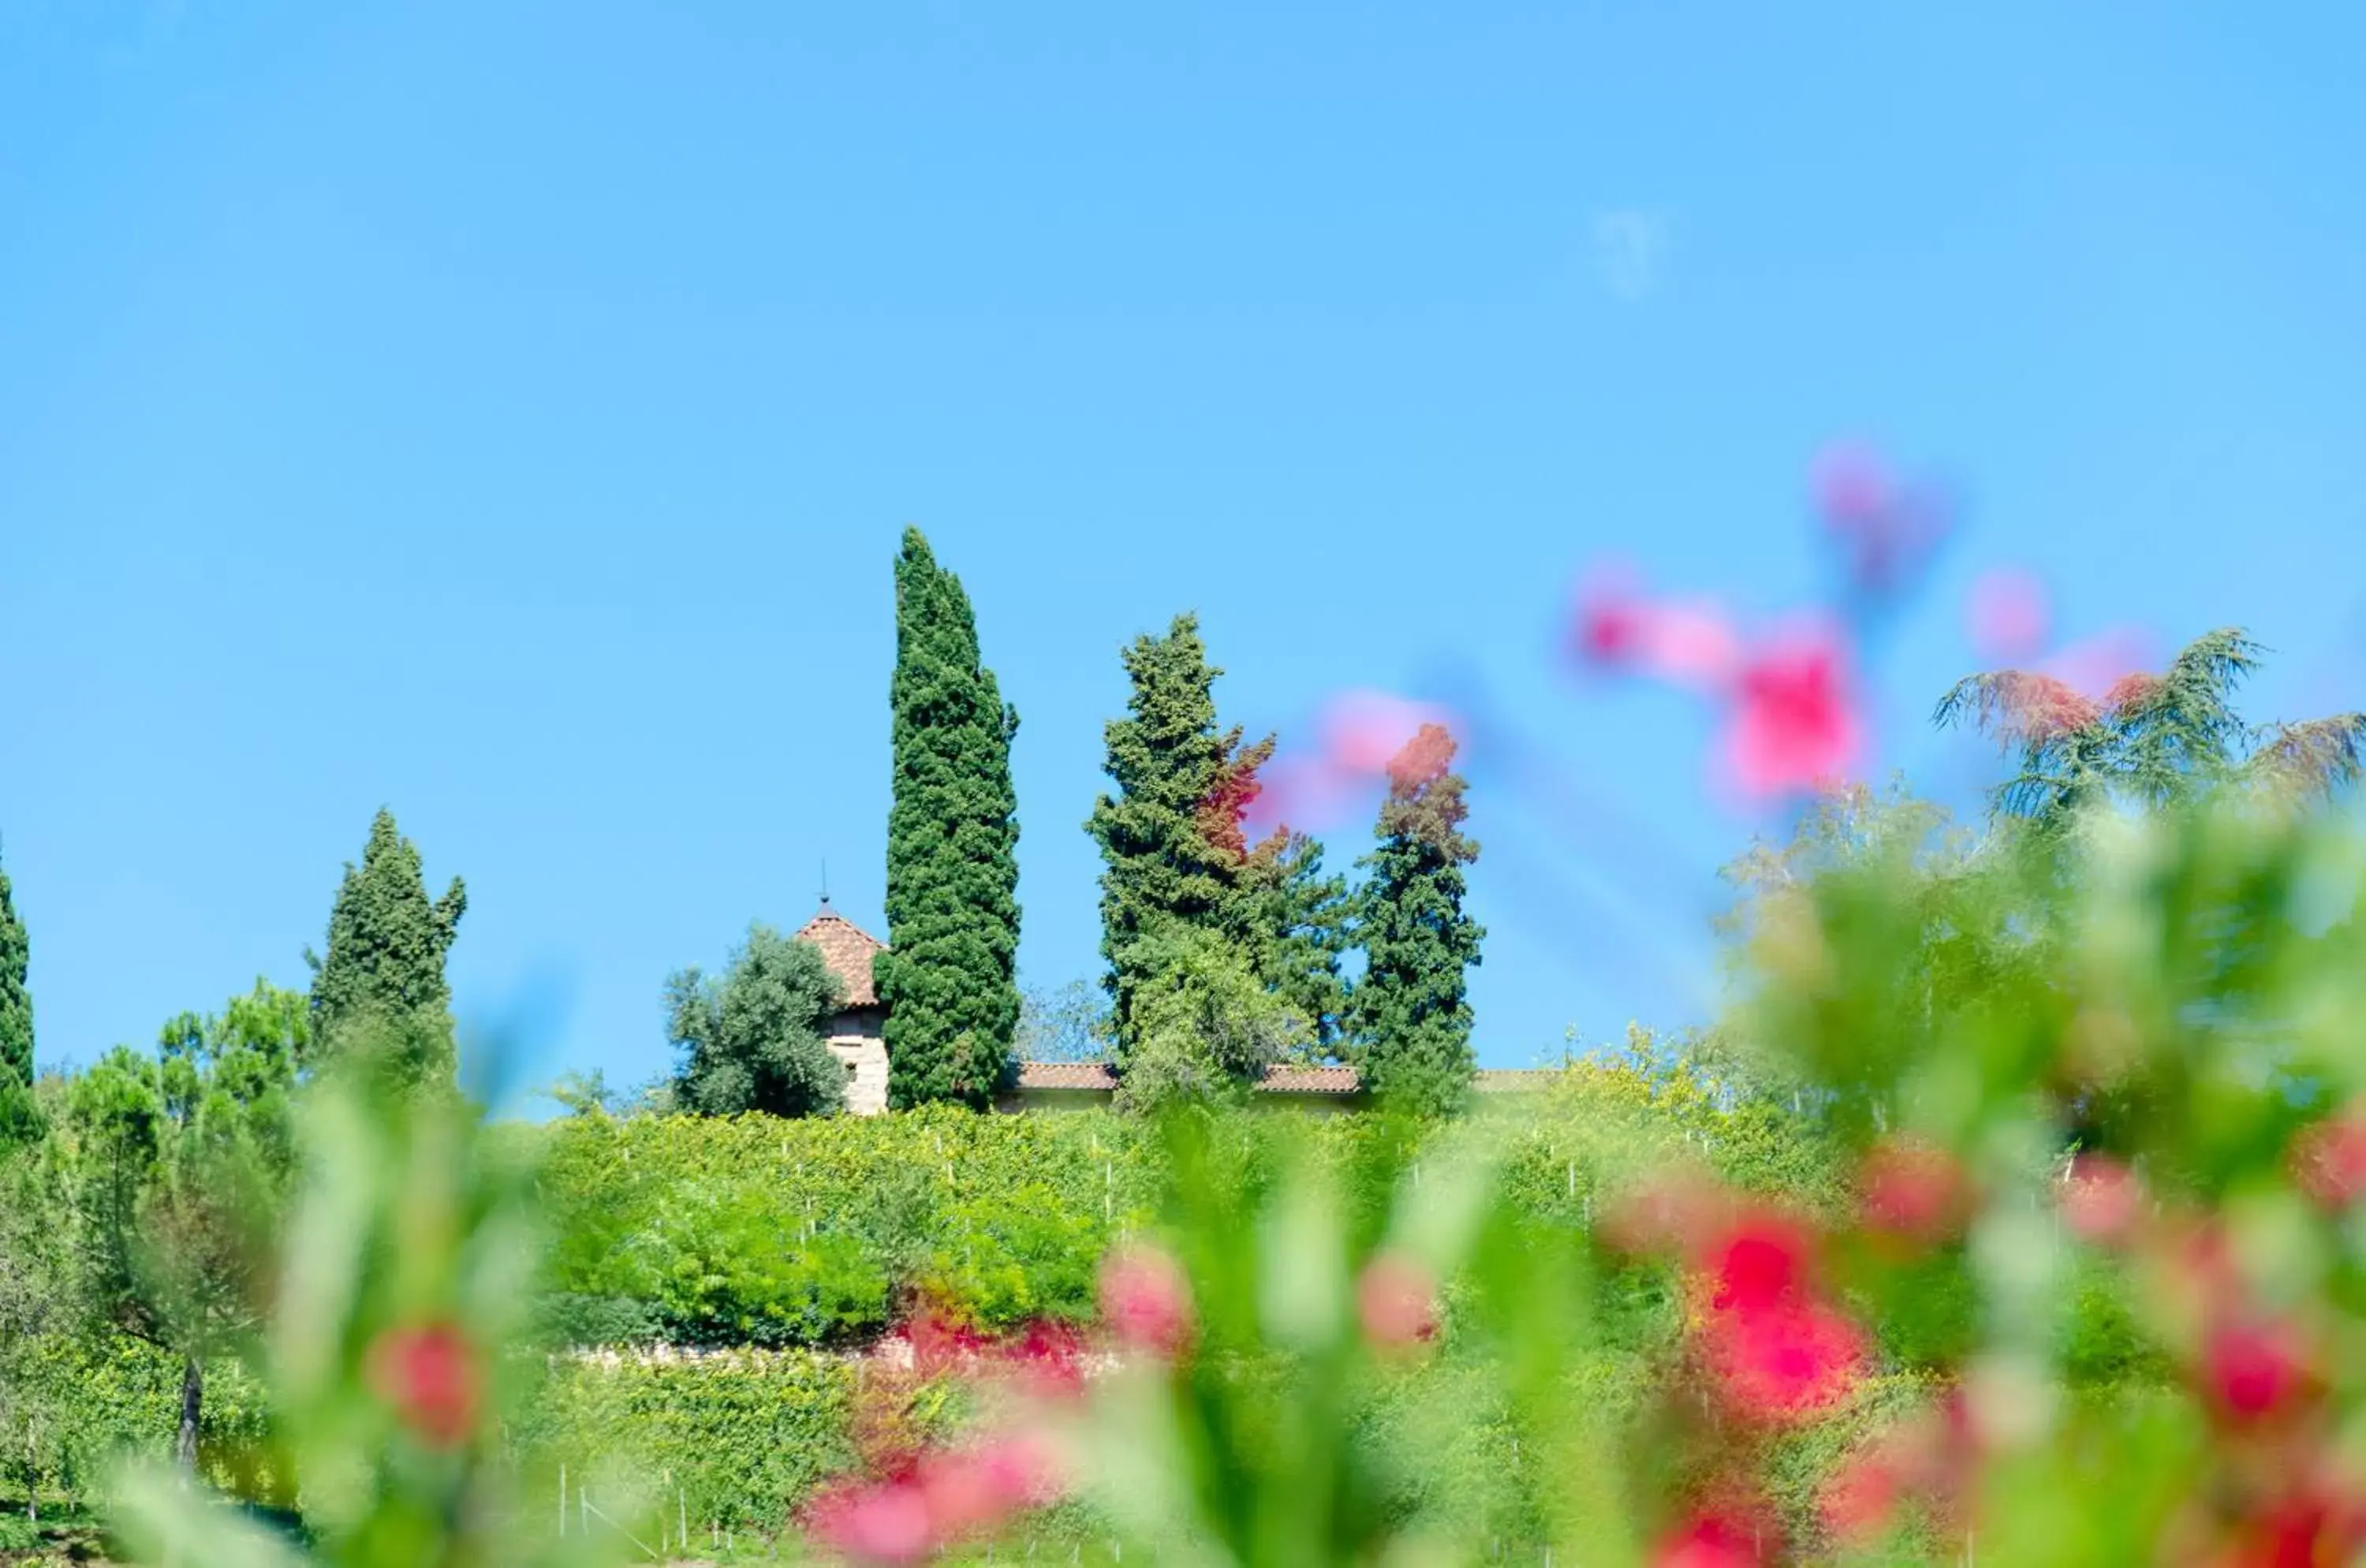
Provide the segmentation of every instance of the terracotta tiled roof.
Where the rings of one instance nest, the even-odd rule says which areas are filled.
[[[1116,1088],[1116,1077],[1112,1068],[1104,1063],[1087,1062],[1072,1063],[1029,1061],[1018,1064],[1017,1087],[1021,1089],[1073,1089],[1111,1091]]]
[[[1266,1069],[1256,1086],[1259,1092],[1347,1096],[1360,1092],[1362,1086],[1357,1070],[1347,1066],[1276,1066]]]
[[[875,1007],[878,1000],[873,979],[873,956],[886,946],[832,909],[825,897],[821,908],[795,934],[796,940],[810,942],[821,951],[827,967],[842,981],[848,1008]]]
[[[1114,1069],[1103,1062],[1065,1063],[1030,1061],[1018,1064],[1017,1087],[1023,1090],[1114,1090],[1118,1082]],[[1256,1086],[1259,1093],[1351,1096],[1362,1087],[1355,1070],[1349,1066],[1279,1067],[1268,1069]]]
[[[1355,1067],[1327,1065],[1324,1066],[1278,1066],[1267,1069],[1256,1087],[1260,1093],[1348,1097],[1361,1092],[1363,1085]],[[1108,1064],[1028,1061],[1018,1064],[1016,1087],[1022,1090],[1112,1091],[1117,1086],[1117,1075]],[[1482,1093],[1535,1091],[1549,1087],[1560,1076],[1559,1069],[1480,1069],[1474,1076],[1473,1088]]]

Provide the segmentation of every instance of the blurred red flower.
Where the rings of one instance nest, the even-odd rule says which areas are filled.
[[[1711,1318],[1701,1341],[1705,1358],[1728,1402],[1741,1414],[1762,1420],[1784,1420],[1824,1409],[1853,1393],[1865,1354],[1865,1337],[1853,1322],[1832,1308],[1814,1301],[1793,1301],[1763,1310],[1721,1312]]]
[[[1875,1146],[1863,1159],[1858,1175],[1861,1221],[1868,1229],[1886,1235],[1926,1245],[1941,1240],[1961,1224],[1968,1200],[1968,1186],[1959,1163],[1945,1151],[1928,1145],[1890,1139]]]
[[[922,1377],[930,1378],[972,1365],[991,1347],[988,1337],[976,1329],[931,1308],[918,1313],[904,1325],[903,1333],[912,1350],[914,1365]]]
[[[1003,1349],[1005,1366],[1016,1372],[1027,1391],[1043,1398],[1067,1398],[1081,1393],[1084,1386],[1083,1343],[1076,1328],[1065,1324],[1039,1320],[1030,1323],[1017,1339]]]
[[[930,1531],[937,1542],[953,1540],[998,1522],[1023,1508],[1047,1503],[1058,1495],[1057,1471],[1047,1447],[1041,1440],[1021,1437],[1006,1437],[973,1449],[932,1453],[922,1459],[913,1480],[924,1501]]]
[[[813,1539],[862,1562],[891,1564],[918,1562],[932,1553],[936,1546],[927,1498],[915,1480],[872,1484],[848,1483],[824,1492],[806,1506],[805,1527]]]
[[[1800,1226],[1781,1215],[1762,1212],[1746,1215],[1719,1243],[1711,1260],[1715,1284],[1712,1305],[1718,1310],[1752,1314],[1766,1311],[1797,1298],[1805,1289],[1811,1259],[1811,1240]]]
[[[1844,776],[1857,762],[1865,742],[1865,724],[1850,684],[1845,644],[1837,633],[1827,627],[1805,627],[1774,639],[1752,654],[1739,672],[1724,749],[1729,776],[1748,795],[1758,797],[1813,789]]]
[[[2329,1209],[2346,1209],[2366,1192],[2366,1111],[2354,1104],[2302,1130],[2292,1142],[2290,1159],[2293,1179],[2313,1197]]]
[[[1570,637],[1570,648],[1582,660],[1613,667],[1629,663],[1641,654],[1651,611],[1647,602],[1623,579],[1601,579],[1582,590]]]
[[[2140,1179],[2124,1163],[2106,1154],[2084,1153],[2075,1156],[2060,1190],[2058,1203],[2063,1220],[2076,1235],[2092,1243],[2112,1244],[2127,1238],[2144,1210],[2144,1191]]]
[[[1388,1353],[1404,1353],[1434,1340],[1438,1327],[1436,1285],[1425,1267],[1403,1254],[1388,1253],[1373,1258],[1361,1274],[1358,1287],[1358,1308],[1364,1335],[1377,1348]]]
[[[1165,1253],[1137,1243],[1110,1253],[1100,1271],[1098,1296],[1103,1317],[1121,1342],[1135,1348],[1170,1356],[1179,1352],[1191,1336],[1192,1314],[1188,1284],[1178,1266]]]
[[[1054,1501],[1061,1490],[1057,1467],[1046,1445],[1031,1437],[1000,1437],[974,1448],[923,1453],[907,1472],[880,1483],[846,1482],[826,1491],[806,1506],[804,1524],[813,1538],[861,1562],[895,1564],[921,1561],[955,1540],[997,1524],[1020,1510]]]
[[[1723,690],[1741,663],[1741,639],[1729,616],[1712,602],[1654,600],[1640,589],[1632,574],[1620,568],[1595,571],[1581,588],[1567,643],[1580,662],[1612,670],[1634,671],[1677,684],[1710,692]]]
[[[370,1386],[419,1438],[432,1447],[448,1449],[464,1442],[474,1430],[480,1404],[481,1382],[475,1354],[459,1327],[446,1321],[382,1332],[372,1345],[366,1359]]]
[[[2360,1544],[2366,1541],[2366,1516],[2354,1502],[2349,1504],[2316,1491],[2305,1488],[2259,1507],[2236,1525],[2225,1551],[2214,1561],[2226,1568],[2321,1568],[2355,1562]]]
[[[1661,1541],[1651,1555],[1654,1568],[1752,1568],[1772,1559],[1765,1543],[1766,1533],[1762,1521],[1739,1510],[1705,1508],[1692,1514],[1673,1532]]]
[[[2225,1412],[2241,1420],[2253,1420],[2269,1416],[2287,1407],[2305,1382],[2306,1368],[2297,1335],[2286,1325],[2254,1319],[2237,1319],[2215,1325],[2205,1336],[2202,1364],[2209,1391]]]

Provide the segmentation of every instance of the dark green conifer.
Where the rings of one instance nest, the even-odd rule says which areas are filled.
[[[1159,973],[1180,933],[1199,931],[1241,944],[1245,963],[1256,957],[1250,852],[1240,840],[1238,808],[1272,740],[1244,748],[1241,729],[1219,730],[1211,688],[1222,671],[1209,663],[1194,615],[1177,616],[1166,637],[1140,636],[1122,654],[1132,685],[1127,716],[1105,726],[1105,770],[1117,787],[1098,798],[1086,825],[1104,856],[1101,887],[1102,944],[1117,1053],[1121,1063],[1139,1043],[1136,992]]]
[[[1264,941],[1260,975],[1279,999],[1304,1022],[1308,1050],[1316,1060],[1328,1059],[1340,1046],[1347,1003],[1347,987],[1341,973],[1341,956],[1348,945],[1352,902],[1345,876],[1324,874],[1323,844],[1306,834],[1290,833],[1261,865],[1257,881],[1258,923]]]
[[[35,1071],[32,1005],[28,988],[29,946],[26,930],[14,908],[12,887],[4,869],[0,871],[0,1148],[28,1139],[38,1133],[38,1119],[31,1095]]]
[[[896,563],[897,659],[891,686],[893,775],[884,905],[890,946],[874,960],[874,985],[887,1013],[883,1034],[890,1064],[889,1103],[899,1108],[943,1100],[984,1106],[999,1081],[1020,1012],[1016,971],[1019,928],[1016,801],[1008,757],[1019,717],[982,662],[972,605],[956,576],[939,566],[920,531],[907,528]]]
[[[389,1052],[393,1074],[405,1081],[449,1083],[454,1070],[454,1028],[444,962],[466,908],[465,884],[456,876],[441,899],[429,900],[417,848],[400,834],[391,813],[381,807],[374,820],[360,866],[348,863],[330,916],[326,955],[305,954],[313,970],[311,1050],[322,1058],[366,1032],[374,1049]]]
[[[1391,787],[1379,815],[1377,849],[1361,863],[1369,872],[1360,897],[1358,933],[1369,960],[1352,1005],[1359,1066],[1368,1085],[1383,1099],[1423,1111],[1444,1111],[1459,1106],[1468,1093],[1475,1062],[1470,1041],[1473,1017],[1466,998],[1466,971],[1479,962],[1483,929],[1462,911],[1466,865],[1476,860],[1479,846],[1459,830],[1467,815],[1466,781],[1450,770],[1456,744],[1444,728],[1426,724],[1391,764]]]

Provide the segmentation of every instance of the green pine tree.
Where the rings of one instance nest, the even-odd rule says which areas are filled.
[[[2257,668],[2263,649],[2238,627],[2209,632],[2181,649],[2161,675],[2133,674],[2118,682],[2098,701],[2042,672],[2006,671],[1966,677],[1943,696],[1933,718],[1940,727],[1970,726],[2019,753],[2019,771],[1992,794],[1998,813],[2025,820],[2044,833],[2065,829],[2087,806],[2123,803],[2154,808],[2190,804],[2214,791],[2239,790],[2286,799],[2321,798],[2360,778],[2366,716],[2354,713],[2257,728],[2244,722],[2234,707],[2234,692]]]
[[[0,1149],[38,1136],[39,1122],[32,1093],[35,1070],[32,1004],[28,988],[29,945],[27,931],[14,907],[12,887],[4,869],[0,871]]]
[[[1259,870],[1256,890],[1262,946],[1261,977],[1280,1001],[1303,1021],[1309,1055],[1319,1061],[1335,1055],[1341,1043],[1349,991],[1341,972],[1341,957],[1348,945],[1352,902],[1346,876],[1324,874],[1322,843],[1307,835],[1291,832]]]
[[[886,1012],[884,1039],[889,1060],[889,1100],[896,1108],[948,1100],[983,1108],[999,1082],[1020,1016],[1016,967],[1019,930],[1016,800],[1008,757],[1019,717],[983,665],[972,606],[956,576],[938,565],[921,532],[907,528],[896,563],[897,659],[891,686],[893,773],[884,906],[890,945],[874,959],[874,985]]]
[[[1443,728],[1427,724],[1391,764],[1391,786],[1378,820],[1379,845],[1361,863],[1369,873],[1359,901],[1358,933],[1368,958],[1366,973],[1355,987],[1352,1010],[1360,1068],[1369,1086],[1383,1099],[1427,1112],[1452,1110],[1467,1096],[1475,1061],[1470,1041],[1473,1019],[1466,996],[1466,971],[1480,961],[1483,929],[1462,911],[1466,866],[1477,858],[1480,847],[1459,831],[1467,816],[1466,780],[1450,770],[1456,744]]]
[[[391,813],[381,807],[374,820],[360,866],[348,863],[331,913],[326,955],[305,954],[312,968],[310,1051],[322,1059],[366,1037],[373,1050],[388,1053],[389,1069],[403,1081],[449,1083],[454,1074],[454,1027],[444,963],[467,905],[464,883],[456,875],[441,899],[429,900],[417,848],[400,834]]]
[[[1254,793],[1256,768],[1271,753],[1272,739],[1244,747],[1241,729],[1219,730],[1211,687],[1222,671],[1209,663],[1194,615],[1177,616],[1166,637],[1140,636],[1122,655],[1132,685],[1127,716],[1107,725],[1105,771],[1118,787],[1098,798],[1085,827],[1100,847],[1102,940],[1117,1057],[1121,1065],[1142,1040],[1136,996],[1171,964],[1179,933],[1204,932],[1234,944],[1252,969],[1263,969],[1259,888],[1278,843],[1251,848],[1242,840],[1239,809]]]

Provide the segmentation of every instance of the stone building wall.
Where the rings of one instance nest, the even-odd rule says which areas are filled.
[[[854,1115],[873,1115],[887,1108],[888,1060],[882,1034],[884,1015],[878,1008],[852,1010],[835,1016],[828,1026],[827,1042],[831,1051],[849,1069],[846,1111]]]

